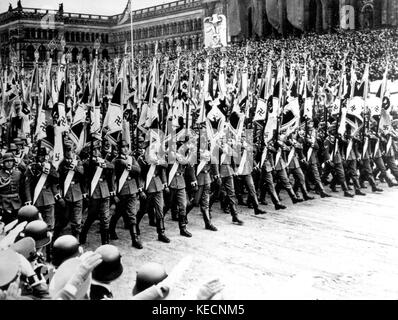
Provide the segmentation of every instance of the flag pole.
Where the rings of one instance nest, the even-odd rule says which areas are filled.
[[[131,0],[130,1],[130,9],[129,7],[130,12],[130,16],[131,40],[131,56],[132,66],[132,70],[134,70],[134,51],[133,46],[134,42],[133,29],[133,16],[132,5]]]

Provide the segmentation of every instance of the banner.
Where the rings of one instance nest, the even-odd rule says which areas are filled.
[[[226,47],[227,45],[226,16],[222,15],[213,14],[212,17],[208,17],[204,19],[204,42],[205,48],[213,48]]]
[[[287,18],[290,23],[296,28],[300,30],[304,31],[305,26],[304,25],[304,4],[305,0],[290,0],[288,1],[287,10]]]
[[[266,3],[266,11],[269,23],[279,32],[280,32],[282,25],[281,21],[280,20],[280,12],[279,14],[280,8],[280,4],[281,6],[280,0],[267,0]]]

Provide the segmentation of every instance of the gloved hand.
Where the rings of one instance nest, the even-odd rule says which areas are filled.
[[[147,197],[144,191],[141,191],[139,194],[140,199],[142,200],[146,200],[147,198]]]
[[[198,189],[198,185],[196,181],[195,181],[191,183],[192,189],[194,192],[197,192],[199,188]]]
[[[67,285],[70,285],[78,289],[79,289],[88,278],[95,267],[99,265],[102,261],[102,258],[100,254],[90,251],[83,253],[83,255],[78,258],[82,261],[81,262],[76,272],[68,282]]]

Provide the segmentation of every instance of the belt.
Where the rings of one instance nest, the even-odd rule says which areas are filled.
[[[19,197],[19,194],[17,193],[13,194],[2,194],[1,193],[0,198],[10,198]]]
[[[133,179],[130,177],[127,178],[128,182],[129,181]]]
[[[70,185],[74,185],[78,182],[71,181],[70,184]]]
[[[174,175],[179,176],[181,176],[183,174],[178,172]]]
[[[104,180],[105,179],[101,178],[100,177],[99,182],[103,182]]]
[[[208,170],[203,170],[200,172],[204,173],[208,173]]]

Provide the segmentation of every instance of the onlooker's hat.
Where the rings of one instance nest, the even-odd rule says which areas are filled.
[[[55,240],[53,245],[52,260],[53,265],[57,267],[61,265],[61,264],[68,259],[78,256],[80,253],[79,249],[80,245],[78,240],[74,236],[70,235],[64,235]]]
[[[0,252],[0,289],[5,288],[17,278],[20,267],[19,268],[20,263],[20,259],[15,251],[11,249],[7,249]]]
[[[93,271],[92,275],[95,280],[102,282],[109,282],[114,280],[118,278],[123,272],[123,267],[121,261],[121,255],[117,247],[110,245],[102,245],[101,247],[97,248],[95,252],[101,255],[102,261]]]
[[[40,220],[36,220],[31,222],[27,224],[24,230],[21,234],[22,237],[32,237],[35,241],[36,249],[42,248],[43,247],[47,245],[51,242],[51,235],[49,231],[48,233],[48,226],[44,221]]]
[[[133,296],[145,290],[150,287],[159,283],[165,279],[168,276],[163,266],[157,263],[151,263],[147,263],[142,266],[137,272],[136,282],[133,291]]]

